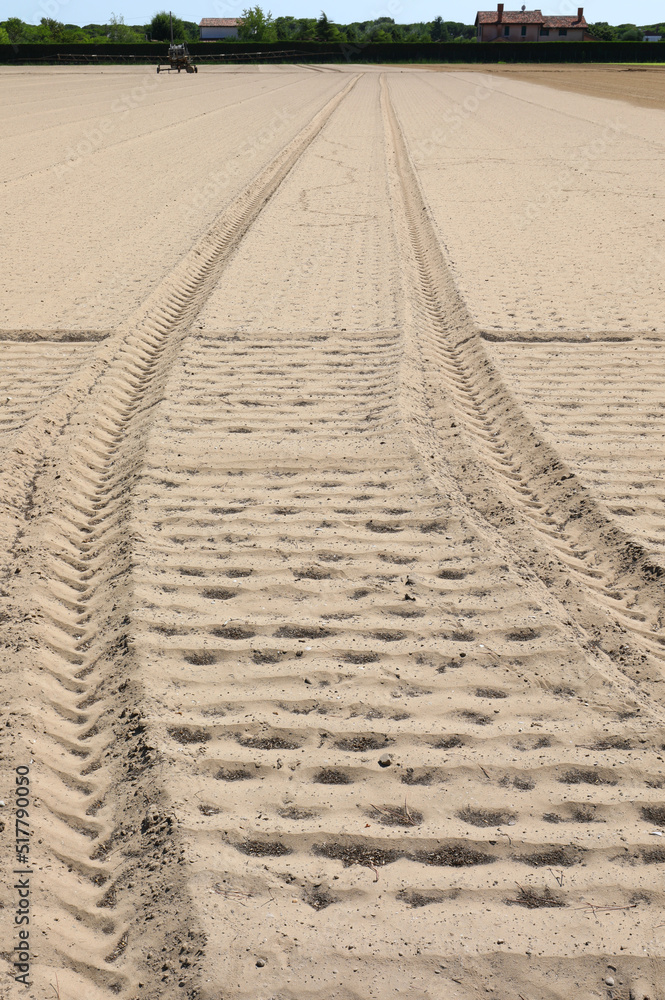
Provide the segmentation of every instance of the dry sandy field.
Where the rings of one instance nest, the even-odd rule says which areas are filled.
[[[665,230],[663,73],[548,68],[547,73],[348,66],[202,67],[198,75],[157,74],[150,68],[3,68],[0,308],[0,627],[2,632],[0,998],[32,1000],[479,1000],[661,1000],[665,995],[665,361]]]
[[[489,67],[470,64],[463,67],[466,71],[497,74],[507,78],[542,84],[574,93],[620,100],[642,107],[665,110],[665,65],[595,64],[566,65],[538,64],[499,64]],[[438,72],[459,72],[460,66],[442,65],[427,67]]]

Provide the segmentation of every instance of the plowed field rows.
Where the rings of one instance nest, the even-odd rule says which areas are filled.
[[[4,153],[15,245],[0,322],[0,531],[4,649],[6,866],[0,896],[3,914],[15,912],[13,768],[30,768],[30,986],[12,982],[13,942],[4,949],[1,997],[338,1000],[472,998],[662,997],[665,735],[660,357],[663,293],[643,241],[660,196],[653,179],[664,114],[504,79],[484,82],[475,74],[270,67],[149,80],[142,71],[8,73],[13,96],[6,124],[23,150]],[[525,216],[508,181],[518,161],[532,192],[542,191],[573,163],[568,214],[547,202]],[[594,235],[640,190],[623,243],[603,255]],[[58,150],[94,127],[103,139],[63,173]],[[604,128],[607,103],[621,118],[621,127],[581,170],[578,161]],[[572,247],[595,276],[582,300],[569,254]],[[51,213],[49,246],[31,202],[38,188]],[[124,95],[135,102],[104,132],[101,115]],[[516,130],[538,137],[550,126],[537,157]],[[622,267],[635,294],[614,287]],[[620,168],[631,182],[621,186],[608,175]],[[103,187],[104,218],[93,215]]]
[[[12,248],[13,266],[0,277],[0,326],[79,330],[107,328],[125,320],[169,272],[221,210],[232,204],[245,186],[346,82],[339,74],[306,74],[290,68],[269,75],[251,70],[240,75],[209,72],[197,87],[198,77],[167,74],[165,87],[151,66],[134,73],[119,71],[99,74],[88,89],[80,72],[50,70],[43,76],[32,74],[4,77],[3,86],[9,128],[21,134],[5,147],[3,162],[4,191],[13,210],[4,223],[5,246]]]
[[[169,387],[172,402],[154,429],[150,465],[137,500],[141,509],[138,644],[152,705],[160,707],[159,752],[165,764],[166,789],[178,815],[209,945],[211,984],[224,982],[230,995],[255,997],[271,967],[278,990],[329,989],[326,967],[338,967],[360,996],[407,989],[414,973],[410,962],[383,970],[375,961],[399,942],[408,918],[406,956],[494,950],[499,925],[510,952],[535,946],[539,955],[559,955],[559,910],[542,909],[526,926],[518,908],[505,908],[519,885],[538,894],[557,888],[547,867],[565,870],[566,880],[555,900],[574,909],[592,897],[627,906],[638,890],[658,906],[645,865],[653,853],[643,809],[661,798],[644,783],[659,780],[660,744],[634,695],[568,635],[540,587],[520,583],[489,539],[462,515],[421,466],[395,401],[399,362],[396,338],[366,334],[357,338],[243,336],[199,340],[183,355]],[[580,934],[593,941],[581,950],[605,948],[582,910],[566,928],[564,948],[577,953]],[[437,993],[437,965],[417,972],[422,988]],[[631,844],[631,876],[626,882],[621,837]],[[335,938],[326,945],[317,936],[333,925]],[[188,454],[193,445],[199,457],[194,467]]]
[[[661,561],[665,552],[665,493],[662,485],[665,468],[665,430],[662,423],[665,399],[662,343],[637,340],[619,344],[494,344],[489,350],[510,386],[524,401],[530,416],[546,440],[550,441],[628,531],[646,547],[658,553]]]
[[[77,344],[67,344],[50,342],[32,343],[15,343],[9,340],[0,341],[0,401],[2,405],[0,412],[0,432],[14,431],[23,426],[42,406],[45,400],[64,385],[79,367],[90,360],[92,347],[89,343]]]

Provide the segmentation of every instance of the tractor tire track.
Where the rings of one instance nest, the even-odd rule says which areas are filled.
[[[157,996],[177,984],[191,996],[204,940],[193,924],[184,930],[188,899],[179,868],[181,852],[172,814],[159,784],[159,757],[152,746],[140,706],[142,690],[134,659],[131,614],[133,542],[129,529],[134,487],[141,470],[146,438],[171,368],[192,323],[218,281],[223,268],[262,209],[356,83],[354,76],[270,163],[129,321],[104,346],[97,372],[58,429],[51,445],[32,466],[28,503],[23,503],[23,522],[15,538],[14,555],[29,583],[30,614],[13,627],[16,650],[26,661],[23,682],[40,690],[39,709],[26,720],[26,731],[40,734],[39,760],[35,764],[36,789],[43,807],[34,819],[41,861],[52,870],[42,887],[47,926],[64,912],[76,918],[61,921],[69,930],[50,935],[60,943],[42,959],[48,965],[64,965],[78,975],[88,997],[122,992],[140,980],[146,987],[141,996]],[[149,961],[135,947],[143,921],[158,917],[169,956],[179,956],[165,967],[159,954]],[[25,474],[14,480],[12,493],[26,486]],[[18,583],[8,585],[10,603]]]
[[[411,411],[418,444],[430,465],[434,456],[441,453],[465,495],[479,513],[507,539],[526,566],[536,572],[586,634],[591,646],[607,654],[634,682],[662,681],[662,567],[612,520],[556,452],[538,436],[488,357],[481,339],[456,288],[441,249],[383,76],[381,99],[387,136],[391,137],[394,159],[394,188],[398,215],[403,216],[404,241],[410,248],[406,337],[410,358],[405,361],[404,402]]]

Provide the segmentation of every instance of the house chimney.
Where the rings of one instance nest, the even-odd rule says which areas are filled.
[[[582,7],[577,9],[577,20],[578,22],[582,20],[583,16],[583,9]]]
[[[497,8],[497,13],[498,15],[497,19],[497,23],[501,23],[503,15],[504,5],[503,3],[498,3]]]

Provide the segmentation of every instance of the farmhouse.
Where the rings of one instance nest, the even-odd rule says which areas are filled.
[[[241,23],[241,19],[235,18],[204,18],[199,22],[200,36],[200,40],[215,40],[238,37],[238,28]]]
[[[523,6],[520,11],[504,11],[504,3],[498,3],[496,11],[478,11],[475,22],[478,41],[577,41],[591,38],[587,32],[588,26],[583,14],[583,8],[578,8],[577,15],[544,16],[540,10],[528,10]]]

